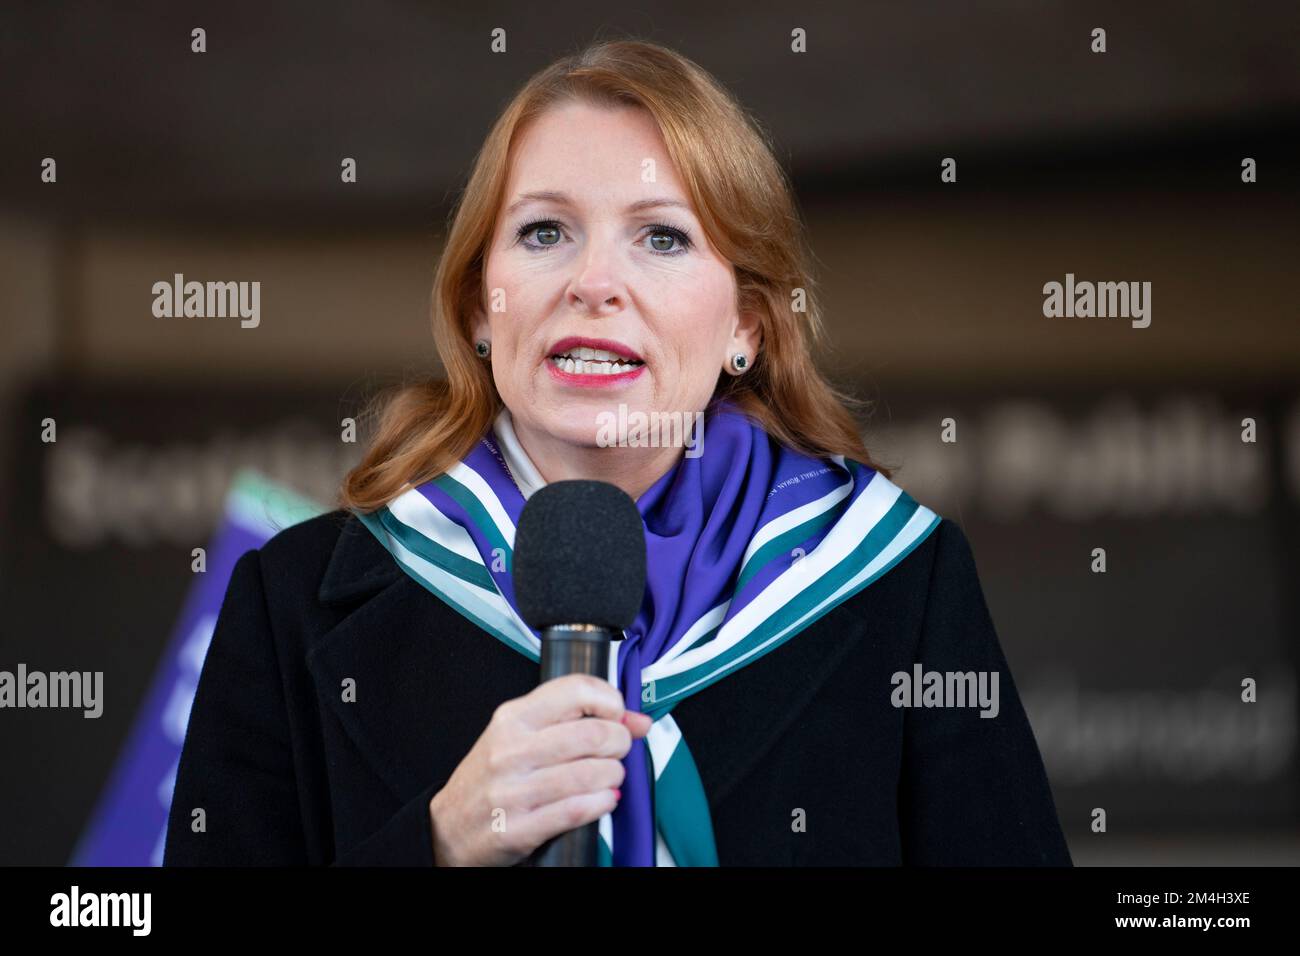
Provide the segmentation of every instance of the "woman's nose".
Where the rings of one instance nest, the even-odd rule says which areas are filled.
[[[612,250],[607,243],[592,241],[578,259],[571,287],[572,295],[583,306],[589,310],[602,309],[611,304],[621,304],[623,293],[618,264]]]

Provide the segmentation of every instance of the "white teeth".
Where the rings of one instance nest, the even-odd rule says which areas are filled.
[[[577,360],[567,356],[555,356],[550,360],[560,369],[570,374],[601,375],[621,374],[640,367],[640,365],[621,360],[613,361],[583,361],[580,353],[594,351],[589,349],[576,350],[581,357]]]

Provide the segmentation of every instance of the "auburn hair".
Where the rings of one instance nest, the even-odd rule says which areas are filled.
[[[854,415],[868,404],[836,388],[819,372],[811,352],[825,337],[805,232],[789,181],[775,157],[769,135],[710,74],[689,59],[661,45],[639,40],[604,40],[554,62],[530,78],[500,114],[477,155],[465,189],[452,213],[447,238],[435,275],[431,307],[432,332],[446,375],[390,388],[372,399],[362,416],[375,434],[359,464],[344,477],[337,504],[364,513],[381,508],[404,490],[443,473],[481,440],[503,405],[488,364],[477,358],[470,325],[483,295],[484,260],[504,201],[511,146],[527,125],[555,105],[576,101],[606,108],[639,107],[651,113],[702,226],[719,254],[734,266],[738,311],[756,311],[761,317],[761,348],[747,370],[737,377],[722,371],[710,405],[729,399],[781,443],[815,457],[839,454],[890,476],[890,471],[870,458]]]

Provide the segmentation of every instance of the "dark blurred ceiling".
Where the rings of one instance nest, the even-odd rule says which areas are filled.
[[[973,156],[998,175],[1019,178],[1069,164],[1071,157],[1157,155],[1174,160],[1163,172],[1260,151],[1284,152],[1293,163],[1300,102],[1300,7],[1295,3],[812,3],[590,2],[435,4],[372,1],[360,3],[53,3],[6,6],[0,14],[0,83],[3,89],[0,206],[75,219],[229,218],[351,223],[367,219],[424,222],[446,210],[496,113],[527,76],[554,58],[596,38],[636,36],[671,45],[713,71],[774,134],[789,168],[805,195],[864,181],[897,187],[937,181],[937,155]],[[339,162],[356,156],[360,182],[350,187],[339,183]],[[58,186],[38,182],[44,156],[58,159]],[[199,25],[207,30],[208,53],[190,53],[190,30]],[[1108,53],[1090,53],[1090,31],[1107,29]],[[807,29],[808,53],[790,53],[790,31]],[[507,30],[508,53],[489,52],[490,31]]]

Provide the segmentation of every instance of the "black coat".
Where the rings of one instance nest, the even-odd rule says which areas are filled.
[[[499,704],[537,686],[537,665],[472,623],[409,577],[357,519],[337,510],[287,529],[236,563],[202,672],[178,771],[165,848],[165,864],[434,865],[428,804],[475,742]],[[1044,768],[987,610],[968,543],[958,525],[946,520],[895,568],[786,643],[678,704],[672,711],[697,765],[710,806],[720,865],[1071,865]],[[999,671],[1000,714],[990,720],[973,708],[898,708],[891,703],[891,674],[911,670],[916,660],[928,671]],[[191,830],[194,808],[205,810],[205,832]],[[354,678],[356,702],[343,702],[342,684]],[[791,824],[802,809],[804,833]]]

